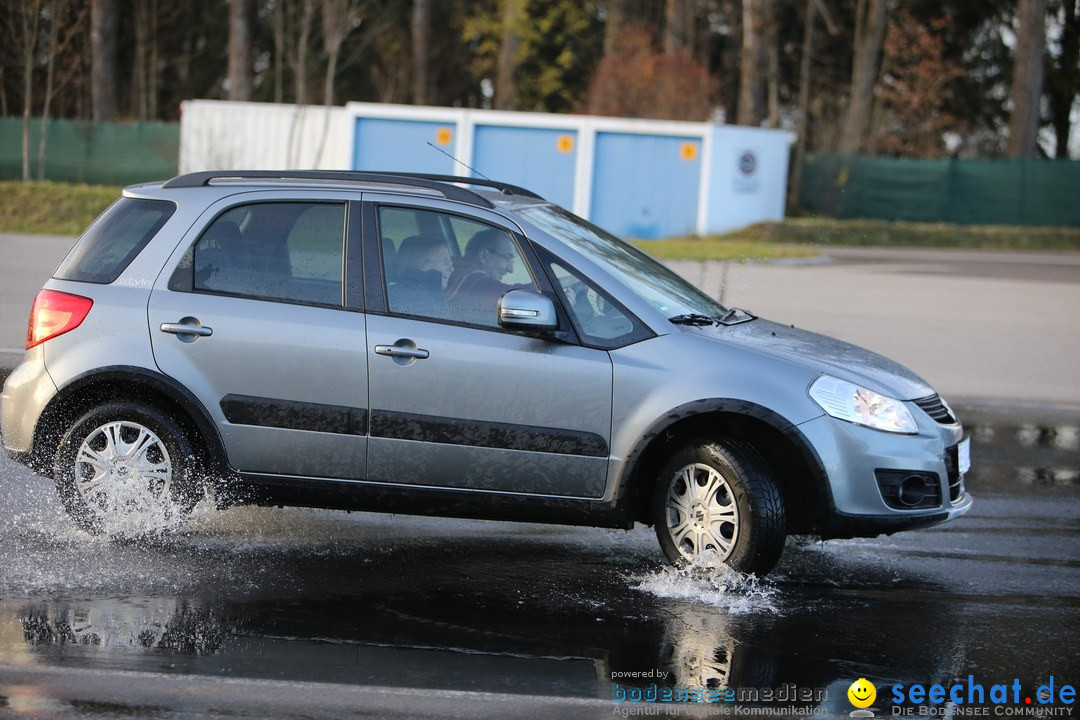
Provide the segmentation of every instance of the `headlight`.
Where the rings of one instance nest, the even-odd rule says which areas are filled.
[[[815,380],[810,387],[809,394],[826,413],[835,418],[885,431],[899,433],[917,433],[917,426],[911,413],[901,401],[888,397],[831,376],[823,375]]]

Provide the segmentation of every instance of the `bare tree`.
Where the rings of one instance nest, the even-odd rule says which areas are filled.
[[[116,77],[117,73],[117,28],[118,22],[116,0],[92,0],[91,18],[92,90],[93,120],[98,122],[114,120],[117,112]]]
[[[690,21],[688,17],[690,9],[690,0],[666,0],[665,7],[665,19],[663,39],[663,46],[665,55],[673,55],[686,48]]]
[[[739,96],[736,120],[739,125],[759,126],[766,117],[766,93],[769,63],[768,38],[774,34],[769,26],[774,18],[772,10],[775,0],[743,0],[742,9],[742,47],[740,59],[740,73]]]
[[[274,103],[284,103],[284,91],[285,47],[286,43],[285,36],[285,19],[284,0],[274,0],[271,12],[272,17],[274,56]]]
[[[22,136],[22,178],[25,182],[31,179],[30,160],[30,122],[33,97],[33,74],[37,56],[38,37],[41,14],[41,0],[33,0],[28,2],[17,4],[19,8],[19,32],[18,41],[23,67],[23,113]]]
[[[327,67],[324,85],[323,101],[326,106],[334,105],[334,82],[342,46],[345,40],[363,22],[363,0],[323,0],[322,15],[323,44],[327,57]]]
[[[413,91],[413,103],[419,105],[428,104],[428,96],[430,53],[431,7],[430,0],[413,0],[411,25],[412,37]]]
[[[496,109],[514,109],[517,104],[517,89],[515,79],[521,42],[519,27],[524,18],[525,0],[502,0],[503,18],[503,29],[496,82],[494,104]]]
[[[814,0],[806,0],[802,54],[800,62],[800,78],[798,102],[798,132],[791,178],[789,204],[794,205],[798,204],[801,190],[802,165],[808,138],[808,115],[813,47],[814,26],[817,13],[817,6]]]
[[[236,101],[250,101],[252,94],[252,0],[229,0],[229,27],[227,75],[228,79],[228,99]]]
[[[44,93],[40,123],[37,172],[37,180],[44,180],[50,106],[54,91],[55,60],[59,50],[61,27],[65,19],[67,7],[67,0],[51,0],[48,5],[48,18],[49,22],[47,48],[46,84]]]
[[[1040,100],[1042,95],[1044,71],[1043,64],[1043,53],[1045,45],[1045,20],[1047,0],[1018,0],[1018,23],[1012,84],[1010,96],[1013,105],[1009,123],[1009,133],[1006,155],[1013,158],[1034,157],[1037,151],[1036,143],[1040,121]]]
[[[135,43],[132,64],[131,107],[135,116],[141,121],[147,120],[149,108],[149,84],[148,75],[150,38],[153,33],[151,13],[151,4],[147,2],[138,2],[133,5],[132,23],[134,31]]]
[[[858,0],[855,32],[851,82],[848,105],[837,150],[842,154],[854,154],[860,150],[869,125],[875,87],[887,22],[887,0]]]
[[[344,41],[362,21],[362,0],[323,0],[322,11],[322,32],[324,49],[327,55],[327,66],[324,84],[323,102],[325,106],[323,114],[323,124],[314,162],[317,167],[320,163],[329,131],[330,108],[334,103],[334,82],[342,46]]]
[[[798,134],[791,177],[789,202],[792,206],[798,203],[801,189],[802,164],[809,138],[809,112],[814,36],[814,28],[818,14],[824,18],[829,34],[835,36],[838,31],[823,0],[806,0],[802,53],[800,63],[800,74],[797,117],[798,117]]]
[[[604,29],[604,57],[616,54],[619,37],[626,23],[626,10],[627,0],[607,0],[605,5],[606,13]]]
[[[1072,124],[1071,119],[1073,105],[1077,95],[1080,91],[1080,0],[1063,0],[1061,3],[1059,21],[1062,28],[1060,42],[1061,51],[1053,67],[1049,68],[1046,80],[1050,114],[1056,140],[1055,158],[1069,158],[1069,138]]]

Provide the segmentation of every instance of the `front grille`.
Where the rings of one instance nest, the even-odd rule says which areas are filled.
[[[946,448],[945,459],[945,464],[949,485],[949,498],[951,503],[955,503],[963,497],[964,493],[964,479],[959,470],[959,445]]]
[[[937,422],[943,424],[952,424],[956,423],[956,419],[937,393],[930,396],[914,400],[913,402]]]
[[[901,510],[930,509],[940,507],[942,503],[939,477],[936,473],[909,471],[885,470],[879,469],[874,472],[883,499],[889,507]]]

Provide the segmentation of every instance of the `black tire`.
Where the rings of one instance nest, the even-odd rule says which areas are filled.
[[[697,440],[676,451],[662,468],[655,485],[652,500],[652,517],[661,549],[672,564],[682,566],[695,559],[704,551],[715,551],[728,566],[740,572],[765,575],[776,565],[784,546],[786,531],[783,498],[760,453],[748,444],[733,440]],[[692,482],[697,486],[689,490],[687,482]]]
[[[73,423],[64,436],[54,458],[53,475],[62,504],[78,526],[89,533],[133,537],[156,535],[179,528],[204,494],[194,450],[182,426],[157,408],[140,402],[118,401],[94,407]],[[89,454],[79,455],[84,448]]]

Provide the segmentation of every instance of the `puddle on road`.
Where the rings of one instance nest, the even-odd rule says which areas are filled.
[[[995,423],[976,421],[964,425],[972,440],[972,469],[966,480],[966,486],[974,492],[1014,492],[1017,487],[1070,489],[1080,488],[1080,425],[1072,422],[1041,425],[1026,423]]]

